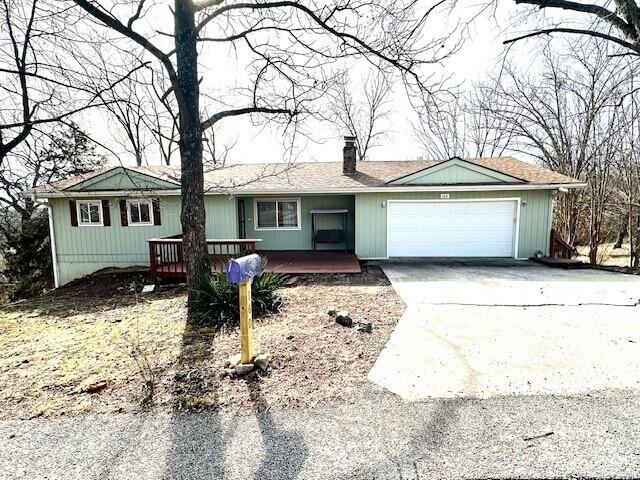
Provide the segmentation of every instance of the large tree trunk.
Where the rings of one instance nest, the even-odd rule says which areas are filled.
[[[202,135],[199,107],[199,92],[196,37],[194,13],[191,0],[175,0],[175,36],[177,71],[183,100],[179,106],[179,119],[180,123],[179,142],[181,161],[181,189],[182,195],[181,218],[184,252],[187,275],[188,299],[188,322],[193,324],[196,319],[193,307],[202,278],[210,273],[206,241],[205,224]]]

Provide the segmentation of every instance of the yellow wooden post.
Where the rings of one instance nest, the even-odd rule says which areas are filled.
[[[251,280],[250,280],[239,283],[240,320],[241,363],[250,363],[253,359],[253,332],[252,315],[251,292]]]

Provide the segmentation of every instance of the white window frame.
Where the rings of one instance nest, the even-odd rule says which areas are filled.
[[[254,231],[294,231],[301,230],[301,198],[270,198],[254,198]],[[278,213],[277,202],[296,202],[297,223],[297,227],[264,227],[260,228],[258,220],[258,202],[272,202],[276,203],[276,224],[278,221]]]
[[[76,202],[77,220],[78,226],[85,227],[100,227],[104,226],[103,215],[102,200],[78,200]],[[89,222],[83,222],[81,214],[81,205],[87,205],[90,212],[90,205],[98,205],[99,223]]]
[[[134,198],[126,200],[127,216],[127,222],[129,226],[154,226],[154,217],[152,200],[145,198]],[[149,212],[150,222],[133,222],[131,215],[131,204],[138,204],[147,203],[149,207]]]

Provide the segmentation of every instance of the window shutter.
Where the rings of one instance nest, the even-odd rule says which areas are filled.
[[[123,199],[119,201],[120,207],[120,213],[121,225],[125,227],[128,226],[127,205],[127,201]]]
[[[104,199],[101,201],[102,205],[103,226],[109,226],[111,225],[110,216],[110,206],[109,201],[108,199]]]
[[[78,225],[77,209],[75,200],[70,200],[69,202],[70,212],[71,224],[73,227],[77,227]]]
[[[160,203],[159,198],[155,198],[152,200],[153,216],[153,221],[154,225],[161,225],[161,220]]]

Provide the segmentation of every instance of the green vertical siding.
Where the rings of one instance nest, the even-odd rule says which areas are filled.
[[[423,176],[412,179],[411,183],[416,185],[421,184],[455,184],[478,183],[499,183],[499,180],[479,172],[474,171],[468,168],[456,165],[451,166],[432,173],[425,173]]]
[[[548,253],[551,219],[550,219],[552,195],[550,190],[540,190],[532,191],[519,191],[459,192],[448,192],[451,199],[521,198],[520,219],[518,237],[518,258],[527,258],[533,255],[538,250]],[[368,193],[356,194],[356,254],[361,258],[386,258],[387,211],[385,203],[389,200],[401,200],[440,199],[440,192],[411,192],[407,193]],[[524,206],[521,201],[527,202]]]
[[[206,224],[206,236],[210,239],[228,239],[237,238],[237,213],[236,202],[233,197],[226,195],[207,195],[205,198]]]
[[[148,239],[180,233],[180,198],[176,196],[162,196],[161,201],[162,226],[120,226],[119,198],[110,199],[111,227],[71,227],[68,199],[51,199],[58,263],[59,279],[61,284],[106,267],[119,267],[148,264]],[[303,250],[312,248],[310,209],[347,208],[349,212],[347,226],[348,248],[355,249],[359,258],[386,258],[386,209],[381,205],[391,199],[440,199],[440,192],[410,193],[366,193],[351,195],[301,196],[301,230],[255,231],[254,226],[254,202],[252,197],[244,197],[246,237],[264,239],[258,246],[264,250]],[[532,256],[538,249],[548,253],[552,191],[501,191],[497,192],[450,192],[450,199],[497,198],[520,197],[527,205],[520,205],[518,257]],[[232,197],[221,195],[209,195],[205,197],[206,218],[206,233],[208,238],[236,238],[238,234],[237,201]],[[341,228],[341,217],[337,216],[319,217],[319,228]],[[341,249],[343,245],[323,245],[318,247]]]
[[[245,213],[246,237],[263,239],[257,246],[263,250],[308,250],[312,248],[311,229],[311,216],[309,211],[313,209],[322,209],[345,208],[349,210],[347,221],[347,245],[349,249],[354,249],[355,245],[354,233],[355,229],[355,220],[354,216],[355,202],[353,195],[329,195],[325,196],[319,196],[285,197],[289,198],[301,198],[301,230],[255,230],[254,197],[243,197],[245,202]],[[317,219],[319,228],[342,228],[343,218],[339,215],[318,215]],[[318,249],[344,249],[343,244],[336,244],[322,245],[318,244]]]
[[[439,184],[460,184],[483,183],[490,183],[513,182],[515,178],[493,170],[459,159],[447,161],[391,182],[396,185],[409,184],[418,185]]]
[[[121,267],[137,265],[149,265],[147,239],[178,234],[181,230],[180,219],[180,196],[162,196],[160,202],[162,226],[132,226],[122,227],[120,221],[119,198],[110,198],[110,210],[111,226],[97,227],[92,226],[76,227],[71,226],[69,199],[49,199],[52,209],[58,264],[60,285],[106,267]],[[226,196],[207,196],[205,200],[206,216],[206,232],[208,238],[232,238],[236,236],[236,222],[235,203]]]

